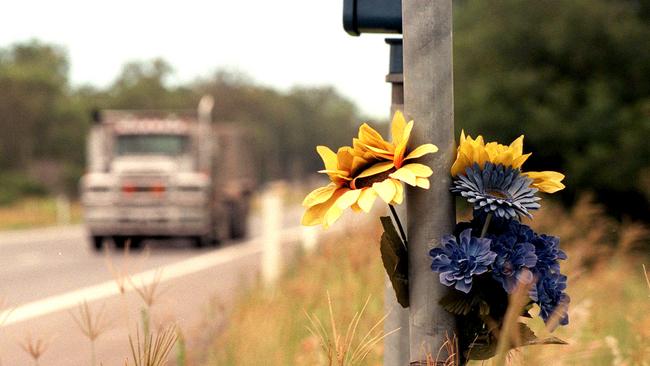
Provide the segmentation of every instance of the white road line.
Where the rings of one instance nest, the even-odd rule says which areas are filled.
[[[45,315],[77,306],[81,302],[86,301],[90,302],[118,295],[119,291],[115,282],[111,280],[106,282],[37,300],[0,313],[0,319],[6,319],[4,323],[0,328]],[[261,252],[262,248],[260,244],[261,238],[256,238],[246,242],[209,253],[190,258],[185,260],[146,271],[131,276],[132,282],[138,284],[150,284],[158,271],[162,271],[160,282],[163,282],[201,271],[209,268]],[[299,226],[282,230],[281,235],[284,242],[297,240],[302,232]],[[127,286],[126,291],[133,291],[132,286]]]

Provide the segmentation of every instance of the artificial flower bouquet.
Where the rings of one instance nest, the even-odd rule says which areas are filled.
[[[565,294],[566,277],[560,273],[559,261],[566,259],[566,255],[559,247],[559,238],[537,233],[520,221],[524,217],[532,218],[531,211],[540,208],[538,192],[552,193],[563,189],[562,174],[555,172],[522,172],[521,167],[531,154],[523,154],[523,135],[507,146],[493,142],[485,143],[480,135],[475,140],[462,133],[455,161],[451,169],[452,182],[450,190],[470,203],[473,209],[473,220],[456,224],[454,232],[442,237],[440,244],[431,242],[431,269],[438,274],[440,282],[451,290],[439,303],[444,309],[456,316],[459,332],[458,337],[463,359],[486,359],[495,355],[511,293],[525,291],[525,299],[522,313],[516,316],[531,316],[528,311],[536,304],[539,308],[539,316],[551,327],[568,324],[567,307],[570,298]],[[319,172],[329,175],[330,183],[309,193],[302,203],[307,208],[302,220],[303,225],[332,225],[348,207],[355,211],[369,212],[378,197],[388,205],[393,217],[380,217],[384,230],[380,245],[382,261],[393,286],[398,302],[408,308],[408,251],[407,238],[394,207],[403,202],[405,184],[427,190],[433,172],[429,167],[413,160],[438,151],[434,144],[424,144],[409,150],[407,146],[414,121],[407,122],[399,110],[394,116],[391,126],[392,141],[388,141],[366,123],[362,125],[352,145],[339,148],[336,153],[323,145],[316,148],[326,167]],[[524,323],[518,323],[521,342],[509,346],[546,343],[563,343],[557,338],[537,339]]]
[[[531,154],[523,154],[523,135],[507,146],[493,142],[485,143],[481,135],[474,139],[461,133],[456,159],[451,169],[452,181],[451,192],[465,199],[472,206],[473,216],[472,221],[457,223],[454,233],[442,237],[441,245],[430,250],[432,260],[431,269],[439,274],[441,284],[454,288],[441,301],[441,305],[457,317],[460,347],[466,359],[486,359],[495,355],[500,333],[503,327],[510,296],[518,291],[523,298],[522,312],[516,316],[532,317],[529,311],[536,303],[540,315],[551,331],[559,325],[569,324],[567,312],[569,297],[565,292],[567,278],[560,273],[560,261],[568,258],[559,247],[559,238],[535,232],[521,221],[522,217],[532,218],[532,211],[540,208],[538,192],[553,193],[564,188],[562,174],[550,171],[536,172],[522,172],[521,167]],[[554,337],[540,339],[523,323],[515,323],[520,338],[515,346],[538,344],[560,344],[564,342]]]

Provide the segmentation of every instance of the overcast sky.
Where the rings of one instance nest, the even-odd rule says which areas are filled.
[[[388,68],[388,47],[379,35],[349,37],[342,28],[342,0],[203,0],[166,1],[138,0],[88,1],[59,0],[53,1],[21,0],[5,4],[0,15],[0,47],[31,39],[59,44],[67,50],[71,65],[70,78],[75,85],[86,83],[105,87],[115,78],[125,62],[162,57],[175,68],[174,82],[183,82],[211,74],[215,69],[222,68],[244,72],[258,82],[285,90],[294,85],[311,85],[332,84],[341,92],[356,102],[362,111],[374,117],[384,117],[389,111],[390,92],[384,78]]]

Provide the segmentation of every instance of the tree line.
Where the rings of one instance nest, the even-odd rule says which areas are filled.
[[[582,192],[590,191],[618,217],[629,215],[647,220],[650,215],[650,55],[650,0],[540,0],[536,1],[504,0],[493,1],[455,0],[454,38],[455,116],[457,128],[473,135],[481,133],[488,139],[509,142],[521,134],[526,134],[525,148],[534,153],[526,168],[532,170],[542,167],[565,172],[567,187],[561,198],[569,204]],[[163,60],[126,64],[113,83],[104,88],[71,85],[68,75],[69,64],[66,53],[59,46],[33,41],[0,48],[0,203],[25,195],[57,191],[74,193],[78,178],[84,169],[85,138],[92,108],[136,109],[141,108],[194,108],[202,93],[213,94],[218,119],[245,123],[255,132],[256,145],[251,147],[264,163],[260,178],[302,177],[321,168],[313,147],[321,143],[333,147],[346,144],[363,118],[354,104],[331,87],[298,87],[285,92],[257,84],[244,75],[220,71],[196,81],[179,85],[169,85],[168,80],[174,70]]]
[[[66,54],[60,47],[35,41],[31,41],[0,50],[0,128],[3,132],[0,136],[0,203],[14,200],[26,195],[64,192],[72,195],[76,194],[77,182],[84,170],[86,135],[91,123],[91,113],[95,109],[194,109],[202,95],[210,94],[215,98],[214,120],[241,124],[253,131],[255,144],[249,147],[260,162],[259,179],[264,180],[285,178],[296,179],[321,168],[321,162],[314,149],[317,144],[336,146],[346,144],[361,118],[357,107],[331,87],[296,87],[286,92],[256,84],[244,75],[220,71],[191,83],[173,86],[167,82],[173,71],[169,64],[160,59],[126,64],[113,83],[105,89],[89,86],[72,87],[68,78],[68,62]]]

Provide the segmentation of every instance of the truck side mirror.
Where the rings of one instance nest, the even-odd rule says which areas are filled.
[[[101,124],[102,120],[102,115],[101,111],[97,108],[93,108],[91,111],[91,120],[92,120],[94,124]]]
[[[349,34],[353,36],[358,36],[362,33],[402,33],[402,0],[344,0],[343,7],[343,22],[344,30]]]

